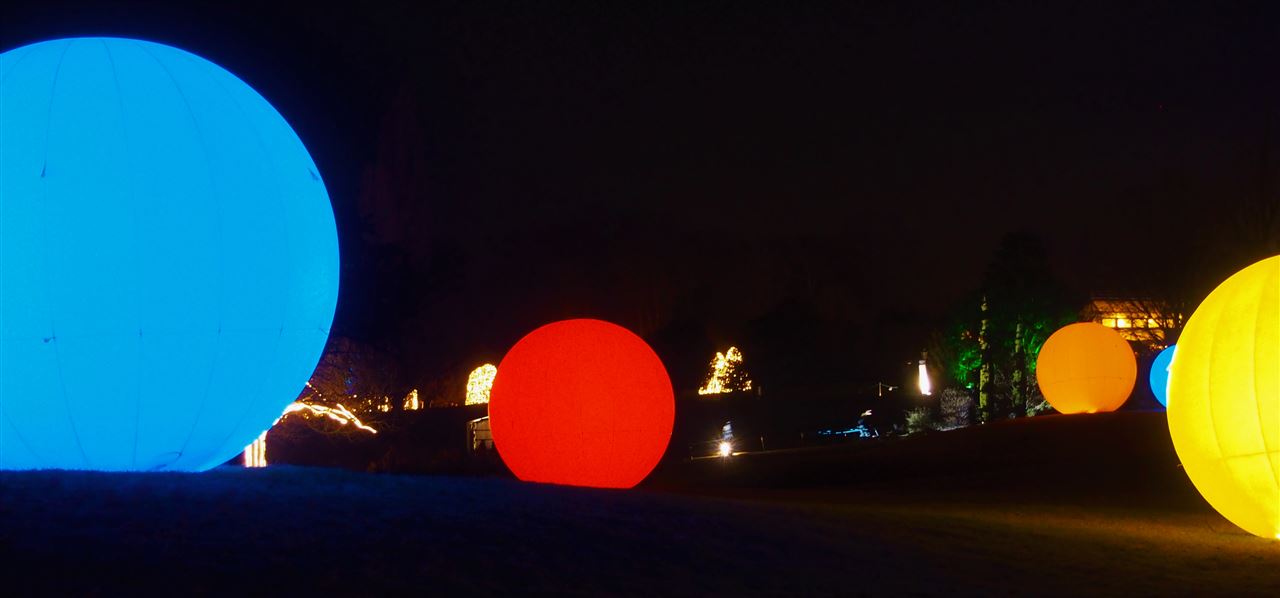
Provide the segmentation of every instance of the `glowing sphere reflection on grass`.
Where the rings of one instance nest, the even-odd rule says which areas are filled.
[[[0,468],[80,468],[110,470],[203,470],[234,457],[274,421],[304,386],[324,346],[336,301],[338,274],[337,235],[325,187],[305,147],[278,112],[242,80],[198,56],[160,44],[115,38],[77,38],[31,44],[0,54],[0,372]]]
[[[1037,357],[1036,374],[1040,388],[1046,400],[1058,411],[1063,414],[1109,412],[1119,408],[1128,398],[1135,384],[1137,373],[1136,359],[1127,342],[1111,329],[1095,323],[1076,323],[1064,327],[1055,332],[1046,340]]]
[[[1160,352],[1153,361],[1149,375],[1149,383],[1154,396],[1161,405],[1167,407],[1168,403],[1167,398],[1169,371],[1174,355],[1176,345],[1171,345]]]
[[[490,397],[490,424],[496,450],[510,470],[521,480],[570,485],[621,488],[631,488],[643,480],[660,460],[669,442],[674,420],[674,398],[670,379],[660,359],[642,339],[622,327],[601,320],[580,319],[555,322],[534,330],[513,346],[498,366]]]
[[[1189,319],[1179,339],[1170,374],[1167,416],[1173,443],[1187,475],[1206,500],[1227,519],[1250,533],[1267,538],[1280,538],[1280,255],[1250,266],[1228,278],[1207,297]]]

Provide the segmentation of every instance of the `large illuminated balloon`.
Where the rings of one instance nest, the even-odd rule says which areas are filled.
[[[1223,516],[1250,533],[1267,538],[1280,538],[1280,255],[1244,268],[1217,287],[1191,315],[1180,337],[1170,374],[1167,418],[1173,442],[1186,473],[1205,499]]]
[[[489,399],[490,424],[496,450],[515,476],[527,481],[597,487],[630,488],[643,480],[660,460],[670,440],[674,418],[674,399],[670,379],[660,359],[642,339],[624,328],[601,320],[579,319],[556,322],[537,329],[520,340],[500,362]]]
[[[1167,406],[1167,395],[1170,365],[1174,356],[1176,345],[1171,345],[1161,351],[1152,362],[1151,369],[1148,377],[1150,386],[1154,396],[1162,406]]]
[[[305,147],[278,112],[242,80],[202,58],[166,45],[116,38],[74,38],[31,44],[0,54],[0,468],[78,468],[108,470],[204,470],[230,459],[270,426],[303,387],[323,348],[336,304],[338,277],[337,234],[325,187]]]
[[[1046,400],[1058,411],[1065,414],[1107,412],[1119,408],[1128,398],[1136,382],[1137,366],[1133,352],[1125,340],[1112,330],[1096,323],[1076,323],[1064,327],[1053,333],[1042,347],[1037,357],[1036,374],[1040,388]]]

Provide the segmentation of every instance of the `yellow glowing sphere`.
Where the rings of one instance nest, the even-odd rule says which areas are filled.
[[[1193,313],[1182,332],[1170,371],[1168,391],[1168,422],[1174,446],[1188,476],[1201,494],[1224,517],[1250,533],[1267,538],[1280,538],[1280,255],[1244,268],[1217,287]]]
[[[1111,329],[1095,323],[1076,323],[1064,327],[1053,333],[1042,347],[1037,358],[1036,373],[1040,389],[1048,403],[1063,414],[1108,412],[1117,409],[1127,400],[1136,382],[1137,366],[1133,351],[1125,340]]]

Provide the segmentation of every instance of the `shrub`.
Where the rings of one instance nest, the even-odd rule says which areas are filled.
[[[940,420],[941,429],[946,430],[969,426],[970,422],[970,415],[973,405],[973,399],[965,390],[953,388],[947,388],[942,392],[940,400]]]
[[[1053,413],[1054,409],[1045,399],[1043,395],[1039,390],[1038,383],[1033,373],[1030,379],[1031,386],[1034,390],[1027,399],[1026,408],[1026,415],[1030,416],[1034,416],[1042,414]]]
[[[924,407],[918,407],[908,411],[906,415],[906,428],[908,434],[914,434],[930,430],[937,429],[937,424],[935,420],[931,409]]]

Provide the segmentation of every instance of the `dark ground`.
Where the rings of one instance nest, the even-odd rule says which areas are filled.
[[[1054,595],[1277,595],[1280,591],[1280,543],[1251,537],[1222,519],[1200,499],[1177,466],[1161,413],[1121,413],[1095,416],[1045,417],[919,437],[686,463],[663,468],[641,490],[613,491],[533,485],[500,478],[379,475],[311,468],[221,469],[205,474],[115,474],[59,472],[0,472],[0,556],[7,596],[34,593],[85,595],[195,594],[472,594],[526,593],[692,595],[912,593]]]

